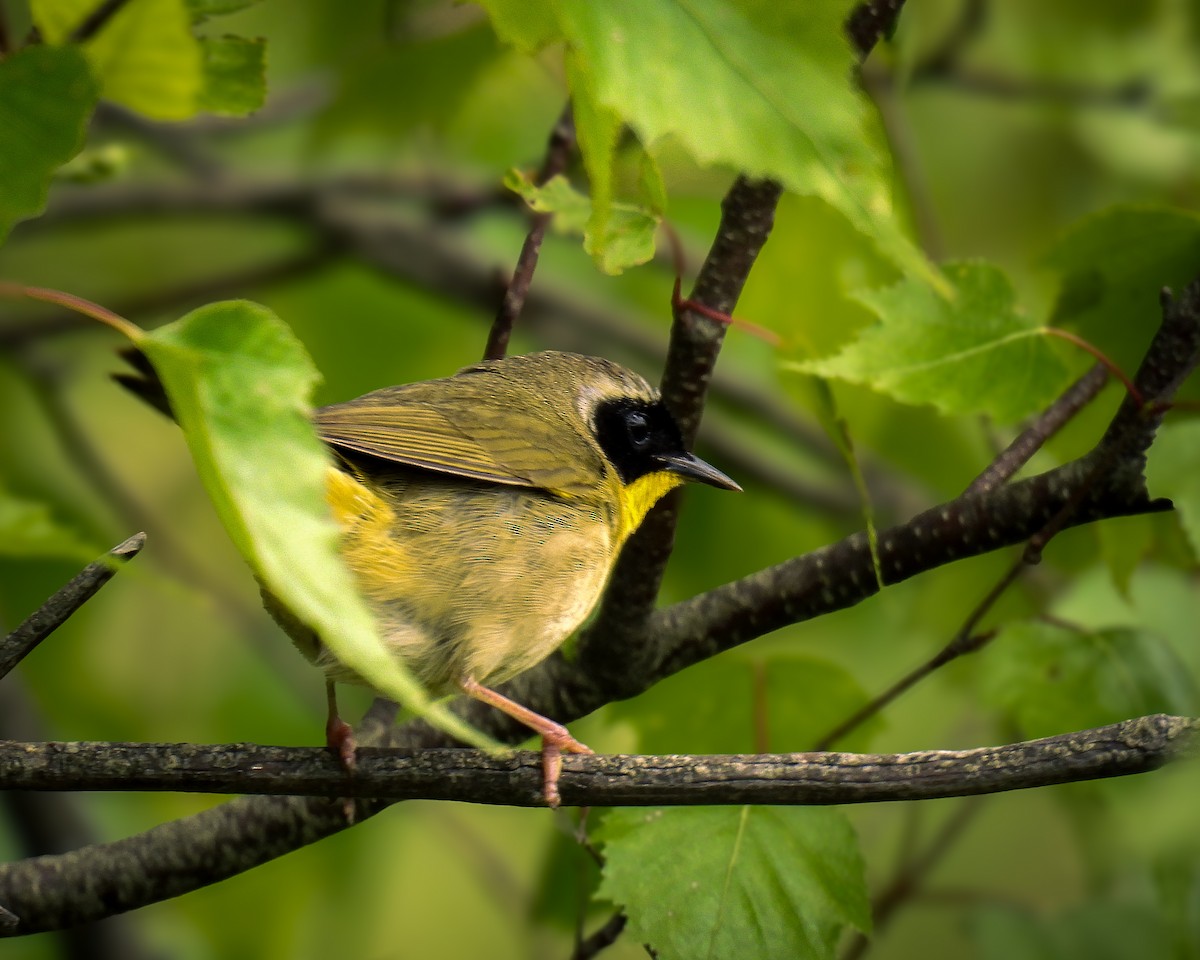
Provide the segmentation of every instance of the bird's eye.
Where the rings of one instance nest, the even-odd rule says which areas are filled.
[[[627,434],[631,443],[635,450],[641,450],[647,445],[650,439],[650,425],[646,415],[638,411],[630,411],[625,418]]]

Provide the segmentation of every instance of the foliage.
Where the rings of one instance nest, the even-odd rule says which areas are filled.
[[[776,178],[789,190],[737,313],[780,334],[782,349],[731,332],[714,389],[701,452],[747,487],[743,498],[691,491],[660,600],[668,604],[877,523],[881,529],[961,491],[1004,441],[1086,369],[1092,358],[1043,335],[1050,325],[1083,337],[1132,374],[1157,323],[1159,289],[1189,282],[1198,266],[1196,12],[1188,3],[910,3],[857,82],[845,0],[788,5],[729,0],[613,4],[487,0],[482,4],[256,4],[242,0],[130,0],[81,40],[93,0],[0,3],[0,277],[89,296],[155,329],[145,347],[162,371],[194,366],[193,414],[183,416],[214,511],[175,431],[112,387],[112,338],[22,305],[0,305],[0,620],[12,627],[98,550],[146,527],[148,550],[4,682],[28,689],[45,738],[319,742],[318,681],[258,607],[257,588],[216,517],[260,572],[296,570],[290,537],[316,521],[291,494],[319,486],[320,458],[300,435],[308,405],[449,372],[479,358],[495,298],[493,272],[514,262],[526,228],[520,203],[555,218],[513,350],[552,346],[605,354],[656,375],[667,337],[671,272],[660,249],[667,222],[693,270],[714,234],[719,202],[735,172]],[[868,892],[889,880],[892,851],[932,847],[947,800],[920,816],[891,805],[843,811],[744,807],[613,811],[588,828],[607,863],[599,872],[546,812],[402,807],[301,853],[125,920],[149,949],[196,956],[567,955],[576,922],[590,932],[619,904],[630,924],[610,955],[713,956],[829,956],[871,922]],[[1179,512],[1068,531],[989,615],[997,635],[985,651],[943,670],[839,744],[847,750],[944,748],[1054,733],[1156,710],[1197,712],[1195,562],[1200,550],[1196,422],[1176,410],[1147,455],[1150,493],[1175,498]],[[877,933],[876,956],[1135,956],[1151,942],[1184,957],[1196,941],[1191,782],[1157,776],[987,801],[988,830],[969,828],[929,883],[951,893]],[[993,556],[925,575],[830,617],[761,638],[571,725],[600,752],[803,750],[946,642],[1011,558]],[[132,794],[85,801],[99,839],[134,833],[208,804],[191,798]],[[1066,461],[1092,446],[1119,398],[1113,386],[1031,462],[1031,473]],[[570,95],[580,153],[560,178],[534,182],[548,133]],[[332,567],[289,584],[352,632],[356,615]],[[0,830],[6,860],[30,853],[22,829]],[[230,474],[215,478],[216,439],[237,444]],[[51,956],[49,937],[17,942],[15,957]],[[241,508],[251,500],[264,528],[246,527]]]

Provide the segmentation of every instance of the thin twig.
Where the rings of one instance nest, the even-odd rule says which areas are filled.
[[[964,496],[985,493],[1006,482],[1056,433],[1099,393],[1108,380],[1108,372],[1104,365],[1097,363],[1030,424],[989,466],[974,479],[964,492]]]
[[[489,334],[483,360],[498,359],[505,355],[513,327],[525,304],[545,234],[552,218],[551,213],[535,213],[516,265]],[[568,102],[555,125],[548,142],[545,158],[535,181],[539,187],[566,169],[575,147],[575,132],[572,109]]]
[[[571,955],[571,960],[590,960],[617,941],[627,924],[627,918],[623,911],[617,911],[600,927],[590,935],[577,944]]]
[[[107,583],[120,568],[121,564],[136,555],[146,543],[146,534],[138,533],[116,546],[106,555],[90,564],[44,603],[0,643],[0,677],[4,676]]]
[[[992,630],[977,634],[959,634],[931,658],[907,674],[816,741],[813,746],[813,750],[827,750],[871,718],[875,716],[919,682],[958,657],[980,649],[994,638],[996,631]],[[1024,566],[1020,563],[1015,564],[972,613],[972,617],[981,616],[995,602]]]
[[[94,37],[130,0],[103,0],[100,4],[82,20],[78,26],[72,31],[68,38],[71,43],[81,44]]]

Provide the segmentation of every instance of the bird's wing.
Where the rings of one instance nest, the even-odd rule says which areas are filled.
[[[569,436],[562,450],[547,450],[546,410],[526,410],[517,405],[498,406],[482,396],[449,405],[444,398],[425,397],[424,383],[374,392],[358,399],[318,410],[313,418],[319,437],[335,449],[364,454],[401,464],[455,476],[509,485],[535,487],[568,494],[577,493],[586,476],[580,469],[594,454],[586,444]]]

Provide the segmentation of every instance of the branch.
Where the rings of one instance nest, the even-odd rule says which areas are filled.
[[[567,805],[634,806],[738,804],[815,805],[900,801],[977,795],[1142,773],[1198,754],[1200,719],[1154,715],[1079,732],[999,747],[899,754],[802,754],[705,756],[572,756],[565,759],[561,788]],[[329,797],[319,802],[326,812],[323,829],[314,825],[303,836],[307,843],[344,824],[339,797],[349,795],[376,800],[437,799],[531,807],[543,806],[540,755],[528,751],[501,758],[470,750],[401,751],[361,748],[352,780],[324,748],[100,743],[26,743],[0,742],[0,785],[7,789],[76,790],[157,790],[272,794],[267,804],[240,799],[192,819],[255,819],[253,811],[298,812],[300,801],[286,801],[280,795]],[[17,933],[31,933],[92,919],[180,893],[177,871],[208,847],[184,840],[181,820],[134,837],[58,856],[40,857],[0,867],[0,904],[20,919]],[[274,828],[250,848],[223,851],[225,876],[279,853],[287,835]],[[369,817],[378,807],[359,804]]]
[[[122,563],[137,555],[145,544],[146,534],[138,533],[116,546],[106,555],[90,564],[44,603],[0,643],[0,677],[4,676],[108,582],[120,568]]]
[[[88,14],[70,34],[69,39],[71,43],[82,44],[93,37],[127,4],[128,0],[103,0],[100,4]]]
[[[490,331],[483,356],[483,360],[498,359],[505,356],[513,327],[523,309],[530,287],[544,237],[553,217],[552,213],[536,213],[519,255],[517,263]],[[534,182],[540,187],[565,170],[575,147],[575,130],[571,106],[569,102],[555,124],[548,141],[544,160]]]
[[[137,836],[60,855],[37,857],[0,867],[0,910],[17,918],[16,926],[0,924],[1,935],[30,934],[93,920],[164,899],[249,868],[346,826],[341,798],[347,794],[376,801],[359,803],[358,819],[382,809],[378,801],[423,798],[535,807],[543,805],[540,756],[530,751],[500,758],[469,750],[402,751],[361,748],[352,780],[324,748],[98,743],[0,743],[0,786],[8,790],[157,790],[272,794],[256,800],[245,797]],[[1089,730],[1000,747],[901,754],[802,754],[707,756],[572,756],[565,759],[561,788],[565,804],[578,805],[844,804],[969,796],[1143,773],[1197,754],[1200,719],[1154,715]],[[256,843],[209,845],[196,839],[225,833],[234,824],[254,835]]]

